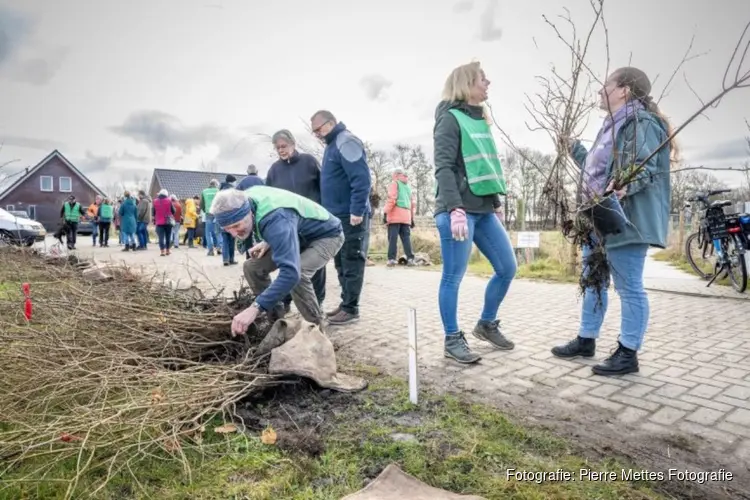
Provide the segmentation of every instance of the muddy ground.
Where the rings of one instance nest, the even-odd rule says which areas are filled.
[[[609,459],[620,458],[640,469],[665,472],[671,468],[694,471],[728,469],[736,474],[730,483],[683,483],[675,481],[658,483],[655,489],[668,497],[683,499],[750,499],[750,478],[746,470],[740,471],[725,462],[722,457],[701,452],[698,444],[684,439],[667,436],[659,439],[649,436],[618,432],[619,424],[611,419],[601,418],[601,412],[593,407],[590,412],[556,407],[546,403],[542,393],[530,398],[520,398],[516,401],[491,401],[461,391],[456,395],[489,404],[507,413],[513,420],[524,425],[542,428],[568,440],[576,454],[597,462],[605,462]],[[278,434],[278,446],[285,451],[315,457],[323,453],[325,438],[342,415],[349,421],[365,420],[384,425],[419,427],[421,419],[432,417],[438,409],[433,400],[416,410],[409,410],[399,414],[382,414],[364,403],[368,393],[346,394],[317,389],[312,383],[302,381],[270,390],[239,407],[237,414],[249,431],[258,434],[271,425]],[[378,397],[382,406],[392,403],[398,392],[378,390]],[[386,464],[373,464],[366,474],[370,480],[374,479]],[[433,389],[438,388],[434,383],[428,383]],[[373,378],[383,378],[382,374]]]

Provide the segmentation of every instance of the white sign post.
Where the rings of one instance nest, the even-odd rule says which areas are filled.
[[[517,232],[517,248],[540,248],[540,232]]]
[[[408,329],[408,341],[409,345],[408,352],[409,376],[409,395],[411,403],[417,405],[418,403],[418,387],[417,344],[417,320],[416,309],[410,308],[407,313]]]

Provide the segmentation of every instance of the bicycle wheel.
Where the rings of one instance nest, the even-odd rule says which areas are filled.
[[[729,266],[728,274],[733,287],[738,293],[743,293],[747,287],[747,269],[745,255],[744,251],[739,250],[743,248],[741,242],[737,241],[737,236],[734,235],[726,240],[725,248],[726,256]]]
[[[687,239],[685,245],[685,252],[687,260],[693,270],[701,279],[708,280],[713,277],[715,270],[715,264],[704,257],[705,253],[705,246],[713,243],[704,239],[703,245],[698,245],[700,238],[700,233],[697,232],[690,235]]]

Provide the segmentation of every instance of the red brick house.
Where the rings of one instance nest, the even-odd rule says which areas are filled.
[[[0,209],[25,211],[32,218],[43,224],[48,231],[54,231],[60,223],[60,211],[63,204],[72,193],[85,209],[94,200],[96,196],[105,194],[98,188],[58,151],[54,150],[33,168],[27,168],[26,172],[0,194]]]

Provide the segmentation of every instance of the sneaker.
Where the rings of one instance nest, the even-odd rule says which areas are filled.
[[[207,254],[207,256],[214,256],[215,254],[214,250],[209,250]]]
[[[554,347],[551,350],[553,355],[560,358],[572,358],[580,356],[588,358],[595,356],[596,340],[592,338],[583,338],[579,336],[565,344]]]
[[[325,316],[328,318],[338,315],[341,311],[341,306],[338,306],[333,310],[325,313]]]
[[[234,261],[230,261],[229,264],[232,265],[237,265],[238,263],[239,262],[232,260]]]
[[[231,264],[229,262],[223,262],[223,266],[227,267]]]
[[[597,375],[607,376],[616,375],[622,375],[631,373],[635,373],[639,371],[639,366],[637,356],[637,351],[625,347],[618,342],[618,346],[612,355],[601,363],[592,367],[592,372]]]
[[[459,332],[455,334],[445,336],[444,352],[444,356],[454,360],[462,364],[472,364],[481,360],[481,356],[473,352],[470,348],[466,340],[463,332]]]
[[[498,349],[505,350],[510,350],[514,349],[514,343],[505,337],[500,330],[500,320],[496,320],[489,322],[479,321],[472,332],[473,335],[478,339],[488,342]]]
[[[349,313],[341,309],[338,313],[332,316],[328,317],[328,321],[330,325],[334,325],[338,326],[353,323],[359,320],[359,315]]]
[[[397,261],[392,259],[387,261],[387,267],[394,267],[397,263]]]
[[[415,267],[416,265],[416,264],[413,258],[407,260],[407,267]]]

